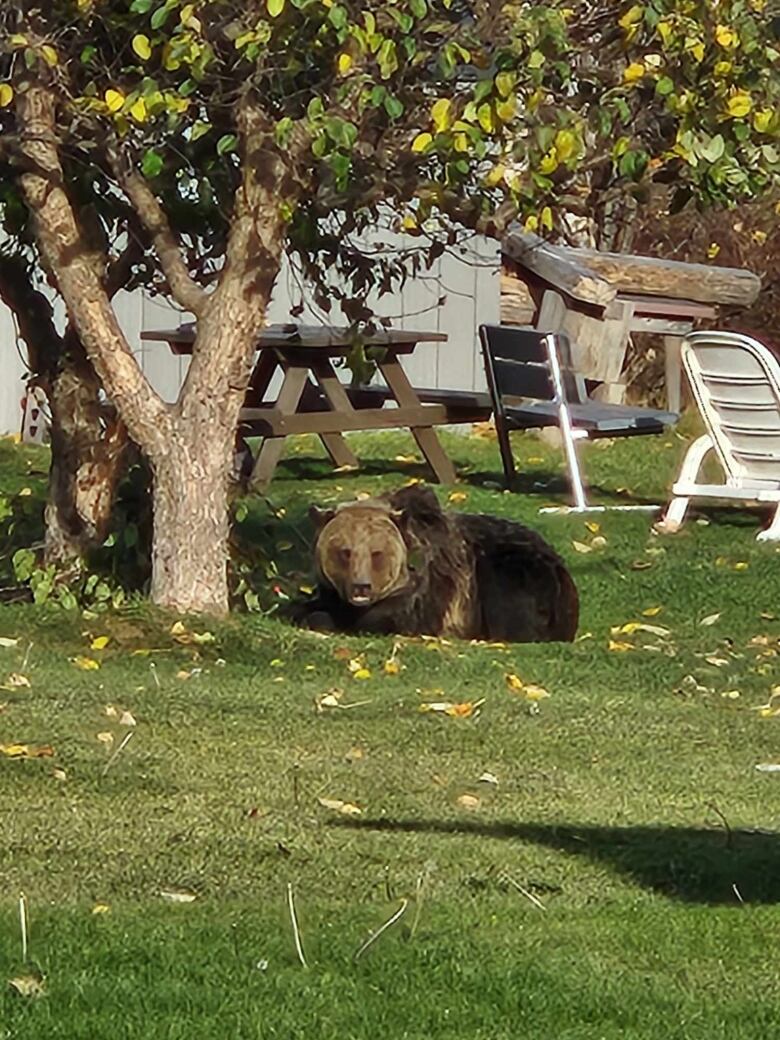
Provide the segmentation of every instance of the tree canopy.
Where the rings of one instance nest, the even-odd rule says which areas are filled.
[[[428,263],[466,232],[498,235],[516,217],[529,229],[566,236],[583,227],[599,237],[625,204],[636,206],[660,183],[674,185],[673,206],[727,204],[760,194],[777,181],[780,121],[777,22],[766,15],[765,0],[577,0],[543,3],[526,0],[111,0],[20,0],[0,11],[0,213],[5,233],[2,252],[24,262],[28,280],[47,279],[64,298],[74,335],[132,437],[150,459],[157,489],[167,485],[165,523],[185,527],[212,502],[200,541],[219,566],[197,580],[200,592],[164,595],[184,542],[156,553],[154,595],[174,606],[197,607],[212,602],[202,589],[221,582],[226,535],[225,468],[260,326],[286,249],[298,256],[324,311],[337,303],[354,324],[371,318],[370,294],[392,291],[400,278]],[[113,292],[138,283],[167,294],[199,319],[190,373],[175,406],[161,401],[142,374],[110,305]],[[184,502],[186,481],[168,461],[179,453],[208,491],[176,520],[174,482]],[[365,239],[388,215],[412,243],[409,249],[367,249]]]

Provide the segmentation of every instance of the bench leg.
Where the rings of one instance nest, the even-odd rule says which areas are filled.
[[[284,449],[286,437],[265,437],[255,461],[249,484],[251,489],[255,491],[265,490],[271,480]],[[283,383],[275,406],[284,414],[292,414],[296,411],[308,378],[308,368],[291,366],[286,369]]]
[[[411,432],[416,442],[434,473],[438,482],[444,484],[454,484],[456,480],[456,471],[451,461],[444,451],[432,426],[412,426]],[[379,366],[383,376],[396,401],[400,407],[424,407],[397,358],[389,353]]]
[[[333,410],[339,412],[351,412],[355,410],[329,359],[324,359],[312,364],[312,371],[328,402]],[[339,433],[320,434],[322,443],[336,467],[359,467],[359,461],[348,445],[343,435]]]
[[[681,357],[682,341],[680,337],[667,335],[663,338],[665,354],[664,358],[667,408],[671,412],[679,414],[681,410],[682,390],[682,362]]]

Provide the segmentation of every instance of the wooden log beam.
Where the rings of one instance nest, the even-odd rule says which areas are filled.
[[[551,245],[533,234],[514,229],[506,235],[502,243],[503,250],[515,262],[535,275],[550,286],[577,301],[603,308],[614,300],[617,290],[603,275],[588,267],[574,256],[574,251]]]
[[[565,251],[575,261],[607,281],[619,292],[668,297],[713,304],[748,307],[756,300],[761,287],[761,279],[749,270],[664,260],[663,258],[605,253],[583,249],[569,249]]]

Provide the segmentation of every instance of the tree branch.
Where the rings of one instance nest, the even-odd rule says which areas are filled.
[[[52,89],[41,85],[33,85],[16,93],[16,113],[20,128],[21,187],[32,216],[38,245],[44,262],[54,276],[76,330],[108,396],[125,422],[131,437],[150,455],[161,454],[167,447],[170,409],[154,391],[141,370],[112,309],[104,283],[107,256],[90,252],[64,185],[64,176],[56,139],[56,102]]]
[[[199,315],[208,303],[209,295],[192,277],[183,256],[181,249],[163,208],[143,177],[130,166],[127,156],[120,152],[116,144],[112,142],[107,151],[108,160],[117,181],[129,200],[150,237],[172,295],[176,302],[186,310]]]

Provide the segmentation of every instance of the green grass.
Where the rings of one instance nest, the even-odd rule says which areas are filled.
[[[755,764],[777,760],[777,721],[751,709],[766,702],[777,678],[779,555],[754,540],[762,516],[746,510],[710,509],[671,540],[654,537],[646,513],[595,516],[607,545],[582,554],[573,545],[594,539],[581,518],[537,515],[538,506],[566,499],[560,455],[530,438],[517,439],[517,456],[531,494],[502,494],[495,443],[452,436],[465,499],[451,508],[499,513],[534,524],[570,562],[582,597],[581,639],[573,645],[494,647],[403,641],[400,676],[383,674],[392,639],[318,637],[257,614],[189,627],[214,633],[214,644],[180,645],[167,620],[139,603],[98,618],[27,606],[0,608],[0,636],[20,638],[17,648],[0,649],[0,679],[23,670],[32,686],[1,692],[0,741],[52,744],[55,759],[0,761],[0,970],[9,978],[22,970],[15,897],[23,889],[31,906],[31,959],[47,977],[41,1000],[0,995],[0,1029],[13,1038],[193,1037],[502,1038],[765,1038],[779,1016],[780,983],[772,966],[780,870],[774,775],[756,772]],[[265,501],[250,501],[241,536],[258,547],[264,604],[307,583],[308,505],[388,488],[423,474],[405,437],[357,438],[364,471],[334,475],[308,440],[295,445]],[[672,436],[590,448],[584,461],[597,498],[663,501],[685,443]],[[0,490],[42,492],[45,454],[0,443]],[[458,720],[419,713],[422,700],[481,700],[479,717]],[[105,714],[106,704],[131,711],[137,722],[133,739],[106,772],[110,750],[96,735],[111,731],[115,750],[127,729]],[[536,714],[504,685],[508,671],[551,692]],[[297,964],[286,902],[287,883],[293,886],[309,968]],[[316,713],[313,700],[334,685],[360,707]],[[355,963],[353,953],[408,898],[405,915]],[[363,814],[349,818],[319,805],[319,797],[356,803]],[[364,656],[372,678],[353,680],[343,651]],[[612,627],[638,620],[670,631],[609,635]],[[194,893],[195,902],[173,906],[159,895],[171,887]],[[101,660],[99,670],[81,671],[70,660],[80,654]],[[89,649],[98,635],[111,636],[103,652]],[[497,776],[498,787],[477,780],[486,770]],[[635,649],[609,650],[610,637]]]

